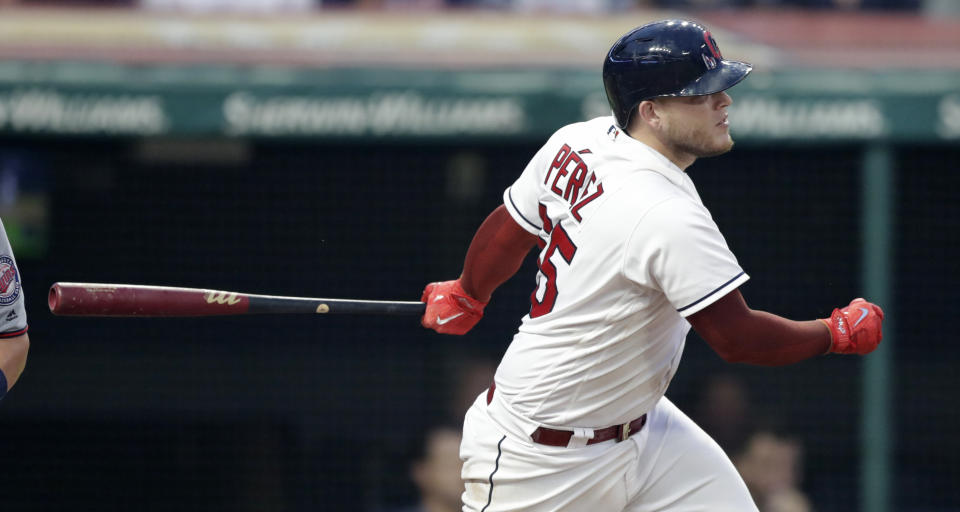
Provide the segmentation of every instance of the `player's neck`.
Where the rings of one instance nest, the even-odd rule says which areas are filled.
[[[668,159],[679,168],[684,171],[695,162],[696,156],[671,145],[666,144],[649,132],[642,131],[635,136],[627,133],[628,136],[650,147]]]

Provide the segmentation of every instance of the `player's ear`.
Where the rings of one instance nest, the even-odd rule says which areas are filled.
[[[655,129],[659,129],[661,124],[661,119],[655,101],[649,100],[644,100],[638,104],[635,118],[637,122]]]

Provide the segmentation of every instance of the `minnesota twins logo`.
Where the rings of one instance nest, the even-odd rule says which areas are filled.
[[[7,305],[11,304],[19,297],[20,289],[20,283],[18,274],[13,259],[5,255],[0,255],[0,305]]]

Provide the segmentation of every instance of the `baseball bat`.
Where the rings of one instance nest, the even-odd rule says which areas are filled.
[[[293,297],[247,294],[237,292],[192,288],[122,284],[57,282],[52,285],[48,294],[48,306],[53,314],[68,316],[128,317],[193,317],[258,314],[370,314],[393,315],[422,315],[426,305],[421,302],[387,301]]]

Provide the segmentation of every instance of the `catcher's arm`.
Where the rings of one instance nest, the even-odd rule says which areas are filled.
[[[29,345],[29,338],[28,334],[24,332],[15,336],[5,338],[0,335],[0,399],[15,384],[25,367]]]
[[[0,400],[4,396],[9,388],[17,381],[25,366],[29,345],[27,317],[25,309],[20,279],[12,249],[7,238],[3,223],[0,219],[0,276],[5,302],[0,307]]]

